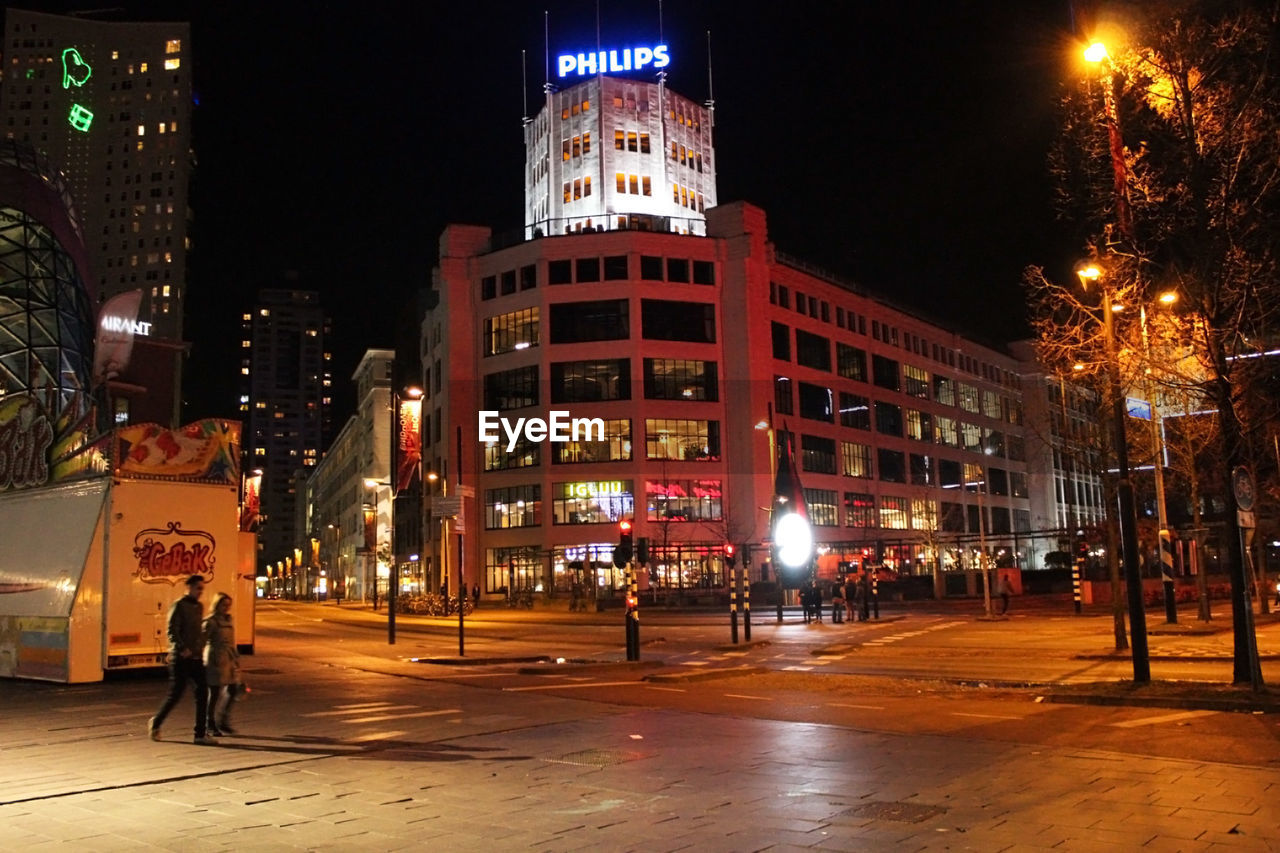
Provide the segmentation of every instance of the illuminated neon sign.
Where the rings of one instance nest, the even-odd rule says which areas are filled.
[[[563,78],[572,74],[582,76],[630,71],[639,71],[648,66],[658,69],[666,67],[670,62],[667,45],[663,44],[651,47],[639,47],[588,53],[562,54],[557,57],[558,76]]]
[[[103,329],[110,332],[122,332],[142,336],[149,336],[152,324],[148,322],[132,320],[123,317],[107,315],[102,318],[100,324]]]
[[[79,104],[73,104],[68,117],[69,124],[75,129],[82,132],[87,132],[89,129],[93,120],[94,114]]]

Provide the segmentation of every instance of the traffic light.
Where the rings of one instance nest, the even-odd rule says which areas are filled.
[[[631,561],[633,549],[632,526],[629,521],[624,520],[619,523],[619,542],[613,553],[613,561],[615,566],[622,567]]]
[[[724,551],[724,558],[726,563],[729,568],[733,568],[736,564],[736,555],[734,546],[730,543],[725,543],[723,547]]]
[[[649,541],[648,537],[640,537],[636,539],[636,557],[638,562],[642,565],[647,565],[649,561]]]

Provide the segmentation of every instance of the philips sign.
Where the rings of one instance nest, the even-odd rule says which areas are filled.
[[[670,62],[667,45],[663,44],[651,47],[638,47],[619,50],[600,51],[591,53],[563,54],[559,55],[557,61],[560,78],[573,75],[580,76],[643,70],[647,65],[657,70],[666,67]]]

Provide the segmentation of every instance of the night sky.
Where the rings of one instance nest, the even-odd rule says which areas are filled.
[[[530,113],[537,111],[543,74],[543,9],[550,9],[551,52],[595,48],[597,3],[585,2],[141,3],[125,2],[123,15],[192,21],[196,83],[193,253],[189,261],[187,418],[237,415],[239,318],[261,286],[282,286],[291,270],[299,287],[318,290],[334,322],[335,429],[355,405],[347,381],[364,348],[392,345],[393,316],[412,305],[414,292],[429,283],[439,231],[449,222],[482,223],[502,232],[522,225],[521,49],[527,50]],[[1000,341],[1026,334],[1019,278],[1027,263],[1064,267],[1075,253],[1053,213],[1045,163],[1062,86],[1072,81],[1072,24],[1067,0],[780,2],[667,0],[663,25],[671,89],[701,101],[707,97],[706,31],[712,35],[719,199],[747,200],[764,208],[778,248],[956,323],[980,338]],[[602,47],[658,42],[657,2],[598,3]],[[24,6],[52,12],[100,6],[32,2]]]

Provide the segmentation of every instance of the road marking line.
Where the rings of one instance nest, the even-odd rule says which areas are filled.
[[[349,739],[352,742],[365,742],[388,739],[406,734],[406,731],[383,731],[363,734]]]
[[[414,718],[461,713],[460,709],[440,709],[442,710],[426,711],[404,714],[395,714],[377,715],[369,717],[341,720],[343,724],[361,724],[371,722],[379,722],[389,720]]]
[[[1018,720],[1023,718],[1016,716],[972,713],[956,712],[949,712],[954,716],[981,718],[1001,719],[1012,720]]]
[[[793,665],[791,666],[782,667],[784,671],[809,671],[814,668],[811,666],[807,666]]]
[[[309,718],[339,716],[375,712],[412,709],[421,706],[411,705],[395,705],[389,703],[345,710],[335,710],[319,712],[311,712],[300,715]]]
[[[722,694],[726,697],[731,698],[739,698],[758,701],[774,701],[771,697],[756,696],[740,694]]]
[[[1216,714],[1221,712],[1206,710],[1196,710],[1126,721],[1109,724],[1115,727],[1129,728],[1188,719]]]
[[[647,689],[663,691],[670,692],[687,692],[684,688],[675,688],[655,686],[647,686]]]
[[[382,706],[390,705],[394,703],[385,702],[372,702],[349,704],[339,705],[333,706],[338,709],[361,709]]]
[[[688,666],[706,666],[709,661],[703,660],[701,661],[686,661],[681,665]]]
[[[619,681],[617,682],[604,682],[588,683],[541,685],[518,687],[509,687],[503,688],[504,691],[515,692],[568,689],[596,687],[628,686],[643,686],[637,681]]]
[[[885,710],[884,706],[877,706],[860,704],[840,703],[826,703],[832,707],[837,707],[857,709],[880,710]]]

